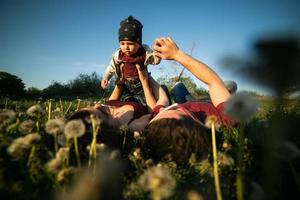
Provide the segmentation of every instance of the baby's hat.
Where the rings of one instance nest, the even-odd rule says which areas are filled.
[[[119,41],[131,41],[136,42],[140,44],[142,44],[142,31],[143,25],[138,20],[131,16],[128,17],[120,22],[119,35]]]

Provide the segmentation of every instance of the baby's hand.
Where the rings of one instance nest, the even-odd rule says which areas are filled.
[[[106,89],[108,84],[108,80],[106,79],[102,79],[101,82],[101,87],[104,89]]]

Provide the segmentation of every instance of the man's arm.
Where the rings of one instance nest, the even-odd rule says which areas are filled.
[[[187,69],[201,81],[205,83],[208,87],[210,97],[214,106],[216,106],[223,102],[224,102],[228,99],[230,95],[223,82],[219,76],[209,67],[205,64],[199,61],[188,55],[179,49],[174,41],[170,38],[160,38],[155,41],[153,49],[155,50],[157,55],[163,59],[172,60],[176,61],[182,65]]]

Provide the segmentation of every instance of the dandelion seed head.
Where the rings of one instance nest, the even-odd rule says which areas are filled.
[[[211,129],[214,124],[215,128],[219,128],[220,127],[220,123],[218,123],[218,119],[217,116],[213,115],[209,115],[206,119],[205,122],[205,126],[210,129]]]
[[[85,132],[86,129],[84,123],[79,119],[75,119],[77,120],[72,120],[67,123],[65,127],[64,132],[67,138],[71,138],[78,137],[82,136]]]
[[[61,170],[57,173],[56,180],[61,183],[62,182],[66,182],[70,181],[70,180],[78,171],[78,169],[74,167],[67,167],[69,168],[65,168]]]
[[[224,166],[232,166],[234,165],[234,161],[232,157],[229,155],[222,152],[218,152],[217,159],[219,165]]]
[[[121,158],[121,154],[119,150],[113,150],[110,154],[109,159],[112,160],[117,160]]]
[[[187,200],[203,200],[203,196],[196,191],[189,191],[187,194]]]
[[[46,122],[46,126],[45,128],[47,133],[53,135],[58,135],[63,133],[65,124],[63,120],[61,119],[51,119]]]
[[[13,110],[5,109],[0,109],[0,121],[1,125],[6,125],[12,123],[16,118],[16,114]]]
[[[37,143],[41,138],[39,134],[35,133],[33,134],[29,134],[23,137],[16,138],[12,143],[8,146],[7,151],[11,156],[17,157],[21,157],[24,153],[26,151],[31,148],[33,144]]]
[[[52,173],[57,173],[60,168],[62,165],[62,160],[61,160],[57,158],[53,158],[55,159],[51,159],[48,163],[47,161],[46,166],[47,171],[51,172]]]
[[[43,108],[38,104],[32,106],[27,110],[27,114],[32,117],[36,117],[37,118],[44,114],[45,114],[45,112]]]
[[[176,183],[175,179],[172,177],[171,173],[167,169],[160,167],[153,167],[145,171],[139,178],[138,183],[141,187],[147,191],[151,192],[152,194],[159,195],[159,199],[167,198],[171,196],[173,193]]]
[[[26,120],[22,122],[21,123],[19,126],[19,128],[18,128],[21,133],[25,135],[26,134],[27,134],[31,133],[33,129],[35,126],[35,122],[31,120]]]
[[[55,119],[58,119],[63,118],[63,114],[60,108],[58,107],[52,111],[52,114]]]
[[[141,139],[140,138],[141,136],[140,132],[136,131],[134,131],[133,135],[135,140]]]
[[[258,101],[254,96],[247,92],[238,92],[230,97],[225,106],[225,108],[224,112],[228,115],[232,117],[234,119],[238,121],[245,122],[247,121],[257,112],[259,103],[258,102]]]
[[[96,127],[100,127],[101,121],[101,119],[97,116],[92,114],[91,116],[90,114],[90,116],[92,123],[94,123]]]
[[[137,159],[142,159],[141,153],[141,149],[140,148],[136,148],[133,153],[133,156]]]
[[[58,152],[57,152],[55,157],[58,159],[62,160],[66,160],[70,157],[69,156],[70,149],[66,147],[61,147],[63,148],[59,148]]]

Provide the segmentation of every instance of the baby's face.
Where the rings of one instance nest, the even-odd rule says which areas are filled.
[[[138,50],[140,48],[140,44],[137,43],[132,41],[121,41],[119,42],[121,51],[126,55],[130,56],[135,54]]]

